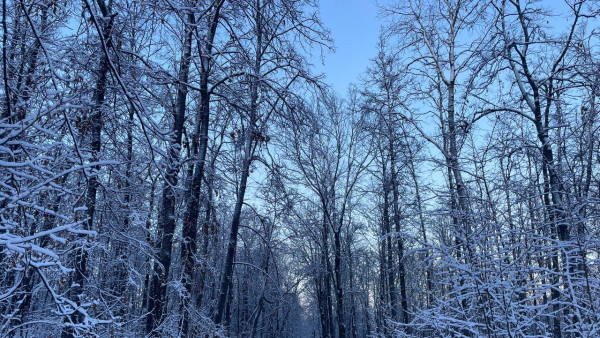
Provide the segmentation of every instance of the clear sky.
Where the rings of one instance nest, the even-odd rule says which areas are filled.
[[[334,40],[336,51],[325,55],[325,66],[321,63],[319,59],[315,59],[314,63],[318,72],[326,73],[326,82],[332,85],[339,94],[345,94],[349,84],[357,82],[359,77],[366,69],[370,63],[370,59],[376,56],[376,45],[378,40],[380,21],[377,17],[378,10],[375,0],[320,0],[320,13],[324,24],[331,32],[331,36]]]

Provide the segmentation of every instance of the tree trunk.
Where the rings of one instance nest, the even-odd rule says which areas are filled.
[[[90,147],[91,153],[90,162],[98,162],[101,149],[102,111],[105,100],[107,80],[109,69],[109,57],[106,53],[102,53],[98,71],[98,77],[95,88],[93,101],[94,105],[91,111],[91,140]],[[88,257],[89,253],[86,247],[87,235],[80,235],[79,240],[82,246],[76,251],[75,264],[75,269],[73,279],[73,286],[69,291],[72,296],[76,298],[76,303],[79,307],[83,301],[84,284],[88,273],[87,269]],[[84,225],[84,229],[89,231],[94,229],[94,220],[96,205],[97,191],[99,186],[98,173],[100,166],[94,166],[90,168],[90,175],[86,186],[85,205],[87,209],[87,221]],[[108,20],[101,30],[102,38],[105,42],[107,49],[111,47],[111,34],[114,18],[102,0],[97,0],[104,18]],[[70,337],[75,337],[74,325],[78,325],[84,321],[83,314],[78,311],[75,311],[64,320],[70,325],[64,327],[61,335],[63,338]],[[88,8],[90,12],[93,10]]]
[[[208,143],[208,131],[210,116],[210,93],[208,89],[208,84],[212,60],[211,54],[219,16],[220,9],[224,1],[222,0],[217,3],[211,18],[209,30],[206,42],[203,49],[198,41],[200,54],[205,50],[206,55],[201,55],[202,69],[200,84],[200,98],[199,119],[193,142],[194,144],[193,149],[198,149],[198,153],[191,155],[196,157],[196,164],[191,164],[191,169],[193,176],[183,218],[181,259],[184,270],[182,283],[184,286],[187,294],[182,301],[183,312],[182,325],[182,335],[187,336],[189,328],[190,310],[192,295],[192,283],[196,268],[196,263],[195,256],[197,249],[197,226],[199,215],[199,210],[201,187],[204,178],[206,158]]]
[[[230,308],[232,296],[233,280],[234,260],[236,252],[239,227],[241,216],[241,211],[244,201],[247,185],[247,180],[250,173],[249,170],[253,160],[255,147],[258,140],[255,142],[258,108],[258,93],[260,72],[263,54],[263,17],[261,0],[256,0],[255,9],[256,40],[253,70],[253,79],[250,84],[250,101],[248,125],[245,135],[244,156],[242,163],[241,179],[231,225],[224,270],[221,281],[218,298],[217,309],[214,318],[215,324],[219,325],[229,322],[229,315],[224,316],[226,308]]]
[[[409,320],[407,304],[407,297],[406,286],[405,269],[403,257],[404,255],[404,244],[402,236],[400,235],[401,229],[400,218],[399,201],[398,180],[397,178],[395,148],[393,131],[391,131],[389,136],[390,140],[389,148],[390,154],[390,169],[391,183],[393,194],[393,218],[396,232],[398,255],[398,270],[400,287],[401,319],[402,323],[408,324]]]
[[[188,13],[185,25],[185,34],[178,78],[176,106],[173,114],[174,122],[167,157],[167,165],[162,192],[162,200],[159,213],[157,241],[158,256],[154,263],[154,273],[151,277],[146,322],[146,334],[158,334],[154,329],[161,323],[168,299],[167,294],[167,284],[169,275],[173,234],[176,226],[175,213],[176,196],[174,191],[177,186],[180,157],[180,149],[184,125],[187,95],[188,91],[187,87],[191,57],[191,48],[195,19],[193,13]]]
[[[129,114],[127,134],[127,152],[125,178],[125,186],[124,184],[125,194],[123,199],[126,209],[125,208],[126,213],[123,218],[123,227],[122,231],[126,233],[129,231],[130,223],[131,202],[132,194],[131,189],[133,158],[133,134],[134,112],[133,108],[129,110]],[[126,297],[127,289],[127,272],[125,264],[128,259],[126,255],[123,255],[122,259],[123,263],[118,265],[118,270],[117,275],[120,277],[117,279],[116,294],[124,298]],[[122,319],[129,314],[129,304],[122,304],[119,313]],[[119,243],[117,245],[118,250],[128,250],[125,246]]]
[[[8,58],[7,51],[8,53],[7,41],[8,37],[7,16],[6,10],[7,2],[6,0],[2,0],[2,17],[3,37],[2,50],[3,56],[2,61],[3,65],[3,69],[4,101],[4,107],[2,117],[3,118],[8,120],[12,114],[11,110],[10,87],[9,79]]]
[[[220,286],[216,313],[214,319],[215,324],[219,325],[223,323],[224,317],[226,306],[229,306],[228,296],[233,287],[233,278],[234,262],[237,246],[237,240],[239,229],[241,216],[241,212],[244,201],[249,171],[253,153],[252,149],[253,145],[253,128],[250,129],[245,136],[245,157],[242,164],[241,179],[233,215],[231,226],[223,275]]]
[[[338,338],[346,338],[345,315],[344,306],[342,277],[341,264],[341,245],[342,247],[340,236],[341,228],[339,228],[333,232],[334,238],[334,269],[336,293],[336,299],[338,319]]]
[[[409,157],[410,155],[409,166],[412,180],[415,187],[415,197],[418,216],[421,235],[424,244],[428,245],[427,234],[425,227],[425,222],[423,212],[422,202],[420,190],[420,186],[417,174],[414,163],[414,157],[410,145],[408,145]],[[428,267],[425,272],[426,277],[427,297],[426,307],[429,307],[433,302],[433,296],[432,292],[433,288],[433,284],[431,274],[431,268]]]
[[[387,277],[387,287],[389,304],[390,316],[392,320],[397,320],[397,310],[396,306],[397,302],[397,296],[395,284],[395,270],[393,266],[394,257],[393,256],[393,241],[390,235],[391,229],[390,215],[389,186],[387,177],[388,173],[385,158],[382,166],[384,180],[383,187],[383,233],[385,245],[385,255],[386,269],[385,273]]]
[[[209,243],[209,238],[213,236],[213,231],[211,231],[213,221],[212,220],[213,215],[212,214],[212,189],[211,176],[209,176],[207,182],[207,196],[205,204],[205,213],[202,228],[202,232],[203,236],[202,241],[202,246],[200,252],[200,256],[206,259],[202,262],[198,283],[198,294],[196,295],[195,302],[197,308],[201,307],[203,301],[208,268],[208,263],[206,260],[208,255]]]

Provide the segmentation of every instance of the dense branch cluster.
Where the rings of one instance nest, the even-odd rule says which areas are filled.
[[[593,1],[546,2],[510,0],[392,0],[379,4],[383,25],[377,51],[363,77],[342,97],[332,92],[310,64],[333,44],[318,16],[318,2],[311,0],[2,0],[0,116],[0,336],[19,337],[312,337],[591,337],[600,335],[600,122],[596,104],[600,96],[599,5]]]

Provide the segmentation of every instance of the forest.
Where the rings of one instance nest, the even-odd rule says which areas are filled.
[[[380,27],[377,49],[359,79],[343,93],[336,92],[316,66],[336,45],[322,18],[317,0],[1,0],[0,173],[0,337],[9,337],[553,337],[600,337],[600,117],[595,104],[600,101],[600,2],[593,0],[378,0]]]

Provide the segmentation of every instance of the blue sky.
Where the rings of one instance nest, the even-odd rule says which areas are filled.
[[[334,40],[336,51],[325,55],[325,65],[323,65],[317,57],[314,62],[318,72],[326,73],[326,82],[332,85],[339,94],[345,94],[349,84],[358,82],[359,77],[367,68],[371,60],[376,54],[376,45],[378,40],[380,21],[377,17],[377,6],[375,0],[320,0],[320,13],[324,24],[331,32],[331,36]]]

